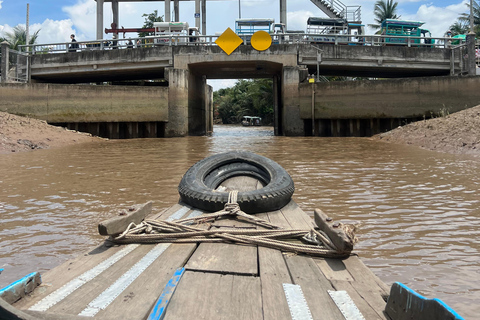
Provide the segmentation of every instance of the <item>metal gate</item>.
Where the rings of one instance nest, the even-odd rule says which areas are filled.
[[[29,61],[29,57],[27,53],[24,53],[10,49],[8,49],[8,62],[6,76],[6,82],[20,82],[27,83],[29,80],[29,68],[30,70]]]

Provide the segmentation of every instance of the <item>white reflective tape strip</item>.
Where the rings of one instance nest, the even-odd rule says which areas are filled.
[[[181,208],[171,215],[166,219],[164,220],[169,221],[177,220],[183,217],[183,216],[191,209],[187,207],[183,207]]]
[[[365,320],[365,319],[351,298],[346,291],[337,291],[327,290],[332,299],[335,303],[345,318],[347,320]]]
[[[303,294],[301,287],[297,285],[287,283],[283,283],[283,287],[289,309],[291,314],[292,320],[313,320],[312,316],[307,303]]]
[[[203,214],[203,211],[198,210],[194,210],[193,212],[189,214],[187,218],[191,218],[199,216]]]
[[[129,244],[119,251],[96,266],[77,277],[72,280],[60,288],[50,294],[46,297],[41,300],[28,309],[34,311],[45,311],[65,298],[86,283],[93,279],[118,261],[139,246],[139,244]]]
[[[117,297],[149,266],[170,246],[170,243],[162,243],[157,245],[153,248],[140,260],[118,279],[108,288],[90,303],[88,305],[79,315],[93,317],[101,310],[107,308],[110,303]]]

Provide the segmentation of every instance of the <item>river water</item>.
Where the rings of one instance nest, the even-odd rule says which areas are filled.
[[[290,172],[296,187],[294,198],[305,211],[313,216],[313,208],[319,208],[336,219],[358,224],[360,242],[355,249],[364,262],[387,284],[400,281],[428,297],[441,299],[467,319],[476,319],[480,306],[480,218],[480,163],[477,159],[422,150],[414,147],[389,144],[362,138],[275,137],[269,127],[215,126],[213,136],[160,139],[115,140],[18,154],[0,155],[0,267],[5,269],[0,278],[0,288],[33,271],[43,272],[99,244],[103,238],[97,234],[97,223],[116,214],[126,206],[153,200],[155,213],[178,202],[177,187],[183,173],[198,160],[213,154],[237,149],[248,150],[272,158]]]

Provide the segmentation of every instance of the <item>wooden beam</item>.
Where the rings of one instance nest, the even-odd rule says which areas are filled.
[[[335,222],[330,218],[320,209],[314,209],[314,219],[319,229],[326,233],[336,247],[339,253],[350,253],[353,249],[355,237],[346,233],[345,229],[341,227],[342,224]]]
[[[42,283],[41,277],[38,272],[34,272],[30,274],[0,290],[0,298],[10,304],[14,303],[33,291],[36,287]]]
[[[145,217],[151,213],[152,207],[152,202],[151,201],[140,205],[136,205],[128,209],[128,211],[122,211],[122,214],[118,216],[102,222],[98,224],[98,231],[100,235],[116,235],[121,233],[126,230],[129,224],[133,222],[133,223],[138,224],[143,221]]]

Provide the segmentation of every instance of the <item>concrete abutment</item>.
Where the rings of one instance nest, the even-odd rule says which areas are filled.
[[[161,137],[178,137],[190,135],[207,135],[213,131],[213,109],[212,88],[206,84],[206,75],[195,69],[170,68],[166,70],[168,86],[67,85],[38,83],[22,84],[0,84],[0,111],[42,119],[49,123],[114,139]],[[434,116],[443,116],[480,104],[480,77],[437,77],[388,80],[335,82],[310,84],[306,82],[306,70],[299,67],[283,66],[282,71],[267,76],[273,78],[274,104],[274,126],[276,135],[297,136],[369,136],[392,129],[410,122]]]

